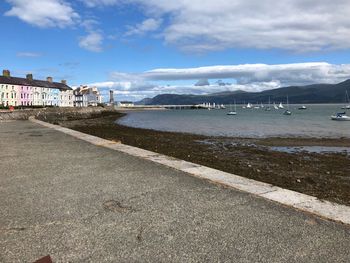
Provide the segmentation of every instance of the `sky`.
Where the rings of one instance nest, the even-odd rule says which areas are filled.
[[[0,0],[1,43],[0,48],[0,69],[10,69],[12,76],[24,76],[28,73],[32,73],[36,79],[43,79],[51,75],[57,82],[65,78],[70,86],[93,85],[101,89],[106,98],[109,90],[113,88],[117,100],[130,100],[134,101],[164,93],[191,94],[204,94],[232,90],[259,91],[291,85],[303,85],[315,83],[337,83],[350,78],[350,0],[344,0],[190,0],[165,1],[159,0]]]

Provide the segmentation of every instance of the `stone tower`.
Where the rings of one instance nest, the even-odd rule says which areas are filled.
[[[112,90],[110,90],[110,104],[114,104],[114,91]]]

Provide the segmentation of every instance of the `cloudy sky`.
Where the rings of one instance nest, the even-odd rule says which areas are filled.
[[[188,93],[199,94],[229,90],[243,89],[249,91],[257,91],[289,85],[298,85],[323,82],[334,83],[350,78],[350,4],[349,0],[210,0],[180,0],[174,1],[152,0],[4,0],[0,2],[1,47],[0,52],[0,68],[11,69],[12,75],[21,76],[31,71],[37,79],[51,76],[56,80],[67,79],[70,85],[93,84],[104,90],[115,89],[118,99],[136,100],[162,93]]]

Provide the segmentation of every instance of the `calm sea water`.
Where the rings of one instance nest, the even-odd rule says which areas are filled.
[[[228,105],[226,110],[175,110],[153,111],[131,112],[125,117],[119,120],[118,123],[132,127],[147,128],[156,130],[182,132],[207,135],[226,136],[249,137],[272,137],[276,136],[289,137],[324,137],[333,138],[346,137],[350,138],[350,121],[341,122],[331,120],[330,116],[337,112],[342,112],[341,107],[344,105],[328,104],[312,105],[306,105],[308,110],[298,110],[299,105],[290,105],[291,116],[282,115],[284,110],[276,110],[266,111],[262,109],[243,109],[242,106],[237,106],[237,115],[233,117],[225,114],[231,109]],[[350,115],[350,110],[347,114]]]

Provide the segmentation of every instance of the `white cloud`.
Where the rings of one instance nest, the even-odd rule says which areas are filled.
[[[313,63],[303,63],[272,65],[260,64],[230,65],[232,66],[218,66],[191,68],[171,69],[156,69],[140,73],[127,73],[115,72],[111,74],[112,81],[96,83],[90,84],[106,89],[115,89],[117,94],[121,95],[123,99],[136,100],[146,97],[153,97],[159,94],[165,93],[182,94],[205,94],[226,91],[245,90],[243,91],[254,92],[266,90],[292,85],[300,85],[320,83],[337,83],[350,78],[350,64],[336,65],[323,62],[317,62]],[[200,80],[208,80],[226,79],[235,80],[236,84],[216,81],[212,84],[206,85],[195,85]],[[180,82],[183,80],[193,80],[193,85],[187,85],[176,84],[167,85],[159,84],[159,81]],[[220,84],[225,83],[225,85]]]
[[[121,82],[107,81],[109,82],[103,82],[93,83],[89,84],[89,85],[98,87],[106,97],[109,93],[109,90],[113,89],[117,100],[128,100],[135,101],[140,100],[147,97],[153,97],[160,94],[192,94],[201,95],[225,91],[233,91],[242,90],[250,92],[254,92],[277,88],[280,87],[280,83],[278,81],[255,83],[241,85],[239,84],[233,84],[222,86],[215,84],[205,86],[187,85],[160,85],[152,83],[132,82],[125,81]]]
[[[160,19],[156,19],[150,18],[143,21],[143,22],[135,26],[129,27],[129,31],[126,34],[127,36],[132,35],[142,35],[148,32],[155,31],[161,26],[162,22],[162,20]]]
[[[187,51],[201,52],[231,48],[246,48],[269,49],[275,48],[299,52],[316,51],[326,49],[345,49],[350,48],[350,22],[349,18],[350,8],[349,0],[335,0],[331,1],[325,0],[239,0],[181,0],[175,1],[153,0],[88,0],[87,5],[92,6],[138,4],[147,17],[163,17],[167,24],[162,34],[166,43],[173,44]]]
[[[7,0],[8,3],[12,5],[11,9],[4,14],[7,16],[12,16],[17,17],[23,21],[32,25],[40,27],[64,27],[74,25],[79,16],[73,9],[70,4],[62,0],[30,0],[32,1],[24,0]]]
[[[107,6],[114,5],[120,2],[120,0],[79,0],[82,2],[87,6],[90,7]]]
[[[102,50],[103,39],[103,35],[101,33],[93,31],[91,31],[85,36],[80,38],[79,45],[80,47],[85,49],[89,51],[96,52],[101,52]]]
[[[317,62],[313,63],[305,63],[283,64],[276,65],[258,64],[252,64],[220,66],[214,66],[193,68],[171,69],[154,69],[140,74],[145,80],[177,80],[200,79],[225,79],[229,78],[234,79],[239,83],[243,84],[257,82],[268,82],[277,80],[283,85],[301,85],[313,83],[335,83],[350,78],[350,64],[339,65],[335,65],[323,62]]]
[[[174,2],[158,0],[142,0],[143,4],[152,10],[156,9],[163,14],[171,14],[172,19],[164,34],[166,42],[178,45],[185,49],[199,51],[215,50],[229,48],[252,48],[265,49],[278,48],[300,52],[307,51],[315,51],[323,49],[337,49],[350,48],[350,22],[348,18],[350,11],[350,5],[348,0],[321,1],[307,0],[219,0],[215,1],[209,0],[195,0],[189,1],[183,0]]]
[[[23,57],[30,58],[41,57],[42,55],[41,53],[31,52],[19,52],[15,55],[18,57]]]

